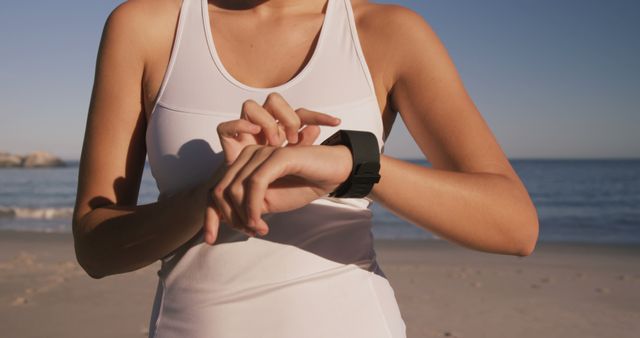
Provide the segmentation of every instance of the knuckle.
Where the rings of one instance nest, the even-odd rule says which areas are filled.
[[[262,182],[262,178],[260,174],[258,173],[253,174],[248,180],[248,187],[251,188],[260,186],[260,185]]]
[[[225,121],[227,122],[222,122],[217,125],[216,131],[220,134],[224,133],[234,124],[230,121]]]
[[[284,101],[284,99],[280,93],[276,92],[270,92],[267,96],[265,103],[271,103]]]
[[[216,186],[213,190],[214,197],[219,201],[223,200],[224,196],[224,191],[225,191],[224,187],[220,186]]]
[[[240,116],[241,119],[251,119],[251,116],[255,115],[256,112],[260,106],[256,101],[252,99],[248,99],[242,103],[241,111]]]
[[[242,196],[242,192],[243,190],[241,185],[236,183],[235,183],[230,187],[229,191],[230,197],[231,197],[235,200],[239,200]]]
[[[268,192],[267,194],[265,194],[263,201],[263,207],[265,211],[269,211],[273,210],[273,205],[272,198]]]
[[[242,104],[242,111],[250,109],[254,107],[259,104],[254,100],[252,99],[246,99]]]

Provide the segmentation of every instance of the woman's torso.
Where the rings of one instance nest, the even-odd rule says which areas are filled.
[[[250,238],[222,223],[215,245],[207,246],[199,235],[162,259],[158,288],[152,313],[150,335],[154,337],[301,337],[404,337],[404,325],[391,287],[377,263],[372,241],[370,199],[339,199],[322,197],[304,207],[288,212],[264,215],[271,231],[262,238]],[[286,81],[269,83],[273,88],[259,88],[240,81],[229,65],[236,64],[228,54],[217,52],[222,31],[218,25],[209,25],[218,18],[209,12],[207,0],[184,0],[169,64],[148,118],[146,141],[150,167],[160,192],[159,199],[206,180],[222,162],[222,150],[216,132],[217,123],[239,118],[241,103],[248,98],[261,103],[270,92],[279,92],[294,108],[303,107],[337,116],[343,121],[339,127],[322,127],[316,145],[339,128],[371,131],[377,138],[382,152],[384,141],[384,129],[378,97],[357,36],[354,16],[349,0],[329,0],[318,41],[294,77]]]

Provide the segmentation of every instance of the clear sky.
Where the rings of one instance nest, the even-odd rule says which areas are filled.
[[[640,157],[640,59],[640,0],[540,0],[536,1],[490,0],[389,0],[416,10],[428,21],[445,44],[471,96],[510,158],[581,158]],[[0,150],[23,154],[35,150],[49,151],[66,159],[78,159],[80,153],[100,36],[106,17],[122,1],[102,0],[37,0],[33,1],[13,1],[3,4],[0,19]],[[424,157],[398,118],[385,149],[387,154],[403,158]]]

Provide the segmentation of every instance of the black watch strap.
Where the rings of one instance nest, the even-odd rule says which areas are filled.
[[[365,131],[347,130],[341,129],[321,143],[323,145],[345,145],[350,149],[352,156],[353,164],[350,176],[329,195],[329,197],[348,198],[361,198],[367,196],[373,188],[373,185],[379,182],[380,178],[379,172],[380,168],[380,152],[377,139],[373,133]]]

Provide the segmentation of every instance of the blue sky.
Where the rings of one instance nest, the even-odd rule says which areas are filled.
[[[640,126],[640,37],[640,2],[634,0],[492,1],[463,0],[403,1],[391,1],[411,8],[422,14],[443,41],[459,71],[468,91],[509,157],[514,158],[589,158],[640,157],[640,136],[636,133]],[[36,1],[14,1],[3,4],[0,17],[0,151],[25,153],[36,150],[50,151],[66,159],[78,159],[82,143],[98,45],[104,22],[111,10],[123,1],[40,0]],[[385,149],[387,154],[403,158],[424,157],[398,118]]]

